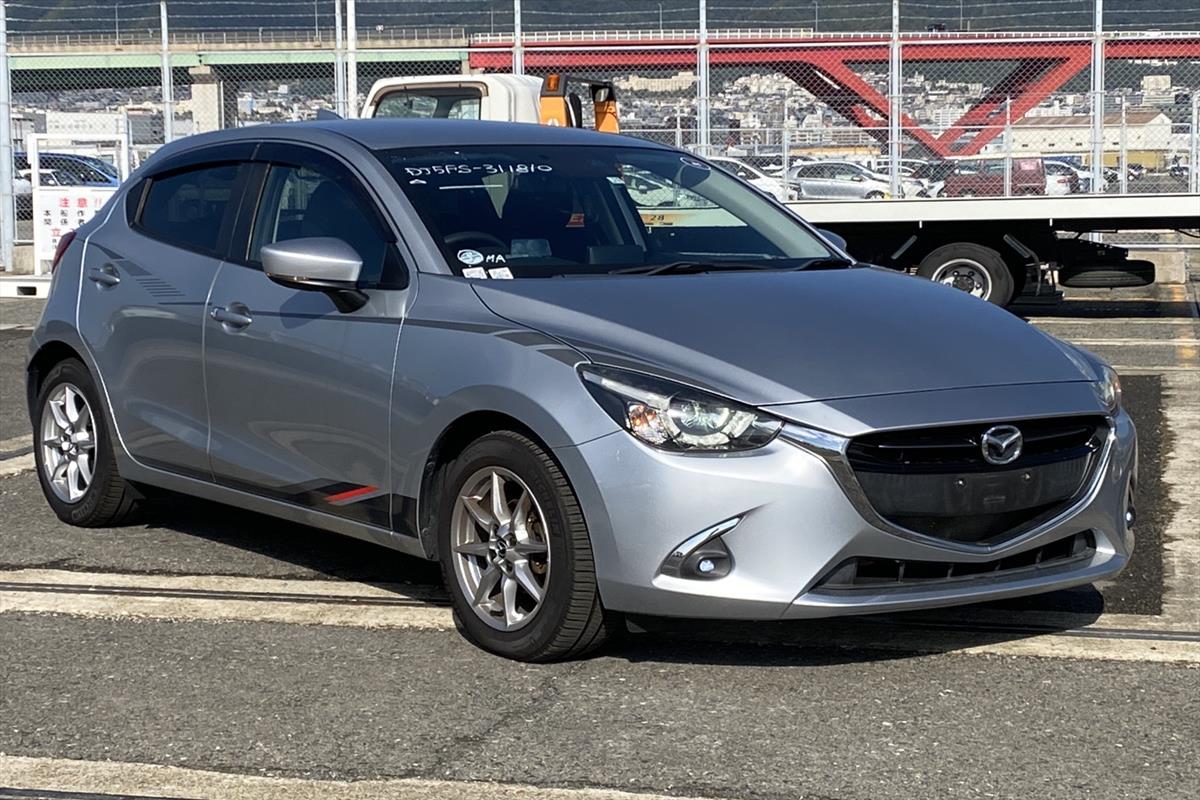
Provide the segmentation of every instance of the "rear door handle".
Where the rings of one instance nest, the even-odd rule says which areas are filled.
[[[87,275],[88,279],[97,284],[103,287],[114,287],[120,283],[120,277],[115,266],[109,262],[99,267],[95,267],[89,268]]]
[[[211,318],[220,323],[228,330],[240,330],[250,325],[253,321],[248,308],[242,303],[234,302],[225,307],[215,307],[211,309],[210,314]]]

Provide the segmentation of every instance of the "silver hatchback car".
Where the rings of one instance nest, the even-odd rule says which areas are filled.
[[[652,143],[576,130],[483,122],[371,120],[266,126],[190,137],[166,146],[135,174],[97,217],[61,243],[45,315],[32,338],[28,392],[41,485],[58,517],[80,526],[115,525],[135,510],[147,485],[187,493],[359,538],[440,562],[462,632],[488,650],[525,661],[570,658],[595,648],[622,624],[622,613],[773,620],[925,608],[1042,592],[1111,577],[1129,559],[1137,442],[1114,371],[1093,357],[964,292],[856,263],[785,207],[691,154]],[[665,187],[652,208],[636,200],[641,185]]]

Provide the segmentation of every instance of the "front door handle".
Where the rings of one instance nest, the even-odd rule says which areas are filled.
[[[115,266],[109,262],[99,267],[90,267],[87,273],[88,279],[102,287],[114,287],[120,283],[120,277]]]
[[[250,325],[253,321],[248,308],[242,303],[234,302],[225,307],[215,307],[211,309],[210,314],[211,318],[220,323],[229,331],[240,330]]]

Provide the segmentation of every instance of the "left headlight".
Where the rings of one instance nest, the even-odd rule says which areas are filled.
[[[1107,365],[1101,365],[1101,379],[1095,385],[1100,399],[1109,413],[1115,413],[1120,409],[1122,402],[1122,389],[1119,376],[1113,368]]]
[[[642,374],[604,367],[584,366],[579,369],[584,385],[605,411],[619,424],[643,442],[664,450],[683,451],[740,451],[756,449],[770,443],[782,427],[782,422],[746,406],[688,387]]]

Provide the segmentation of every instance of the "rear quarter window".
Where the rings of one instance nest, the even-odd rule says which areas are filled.
[[[222,226],[228,206],[233,198],[239,168],[237,164],[222,164],[194,168],[151,178],[137,225],[141,230],[159,240],[184,248],[212,253],[217,250]]]

